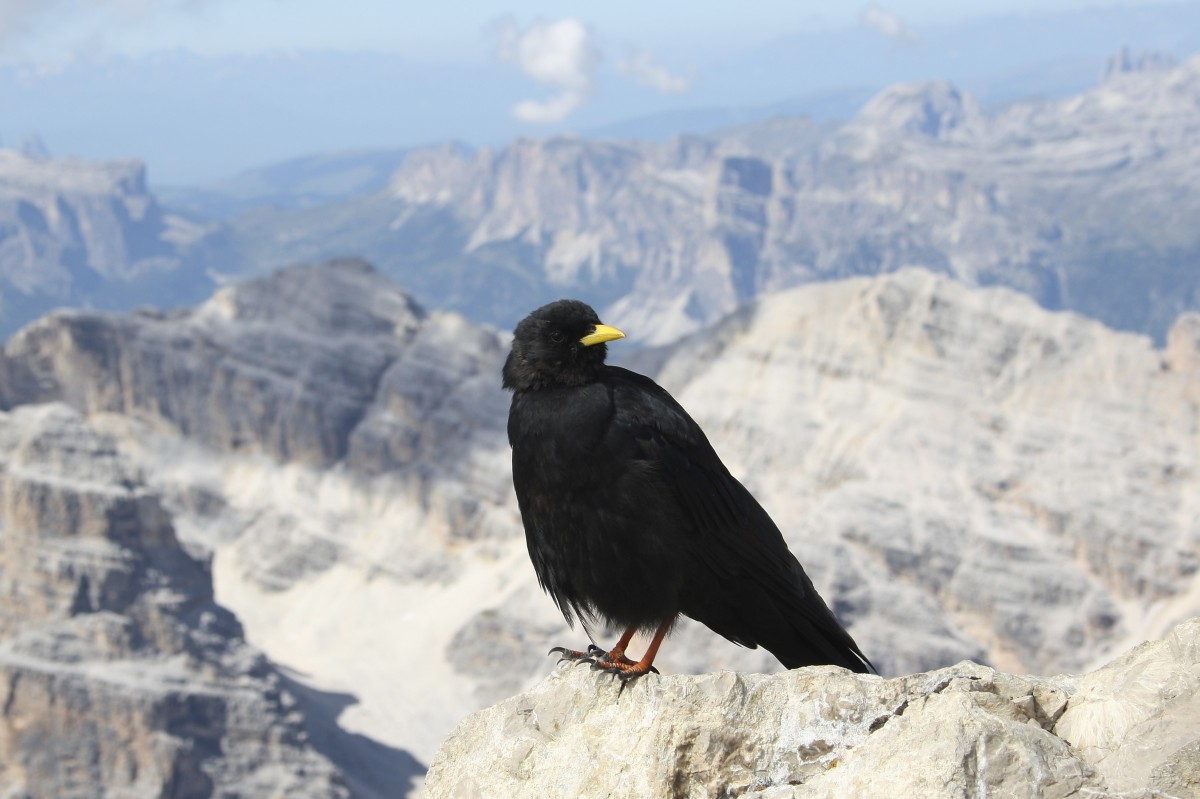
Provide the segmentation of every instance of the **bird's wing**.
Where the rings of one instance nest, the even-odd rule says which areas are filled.
[[[669,393],[647,378],[621,369],[623,379],[614,386],[615,413],[612,427],[635,440],[640,457],[656,463],[664,478],[672,487],[682,510],[692,523],[691,534],[708,543],[697,550],[718,577],[752,572],[768,582],[781,578],[789,587],[795,578],[791,575],[794,559],[777,527],[747,489],[729,473],[699,426]]]
[[[722,586],[764,596],[757,613],[785,615],[776,623],[796,626],[820,657],[808,662],[829,662],[854,667],[856,660],[845,651],[859,651],[817,592],[767,512],[723,464],[700,427],[673,397],[649,378],[613,366],[614,433],[622,438],[633,437],[640,457],[652,462],[672,488],[681,516],[690,521],[688,554],[699,583],[717,594]],[[724,636],[750,647],[762,642],[787,664],[784,655],[760,636],[748,634],[744,619],[725,618],[726,611],[716,596],[702,621]],[[762,618],[763,630],[773,623]]]

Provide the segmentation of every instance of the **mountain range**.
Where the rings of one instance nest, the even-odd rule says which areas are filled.
[[[303,691],[346,697],[324,737],[334,767],[373,762],[367,776],[418,771],[453,724],[468,712],[533,684],[552,666],[544,654],[551,644],[582,643],[536,586],[511,491],[504,428],[507,398],[497,385],[506,337],[452,313],[426,310],[377,270],[357,260],[287,268],[219,292],[196,308],[119,314],[67,309],[47,316],[14,335],[0,359],[0,401],[17,420],[41,412],[49,424],[87,430],[134,471],[124,482],[157,498],[188,558],[210,564],[214,599],[240,623],[222,634],[261,650]],[[905,674],[972,658],[1011,671],[1078,671],[1195,613],[1200,562],[1197,417],[1200,400],[1200,315],[1183,315],[1163,347],[1072,313],[1050,313],[1011,289],[971,287],[925,270],[906,271],[810,285],[771,295],[675,344],[641,350],[625,360],[671,390],[705,428],[722,457],[772,514],[821,591],[884,674]],[[681,624],[659,657],[664,672],[778,669],[768,654],[738,648],[694,624]],[[4,611],[10,636],[41,629],[45,622],[17,602]],[[108,606],[90,599],[69,612],[77,625]]]
[[[10,146],[36,131],[52,151],[92,159],[144,157],[155,186],[203,185],[260,165],[329,152],[404,147],[457,138],[475,147],[498,146],[516,137],[571,134],[660,139],[678,133],[703,134],[764,111],[846,120],[866,98],[893,83],[948,79],[989,103],[1069,96],[1091,85],[1118,48],[1159,51],[1181,59],[1200,50],[1200,4],[1192,0],[1137,1],[1076,7],[966,6],[946,14],[920,13],[927,20],[895,18],[892,7],[865,4],[820,17],[821,10],[777,9],[769,28],[750,10],[716,31],[690,10],[662,9],[663,32],[626,30],[643,54],[676,79],[668,93],[629,78],[630,42],[600,20],[610,15],[560,9],[548,15],[596,21],[590,37],[596,55],[586,71],[587,98],[564,119],[532,122],[516,118],[513,107],[544,89],[516,64],[495,58],[500,41],[495,29],[479,30],[487,13],[477,9],[461,20],[455,43],[445,48],[415,33],[373,36],[375,50],[344,50],[278,43],[280,49],[247,52],[234,40],[194,41],[198,51],[183,49],[129,49],[114,41],[82,39],[73,53],[33,46],[20,61],[20,25],[0,65],[0,143]],[[696,40],[692,30],[711,30]]]
[[[287,264],[346,256],[365,256],[432,308],[455,310],[474,320],[508,328],[532,305],[563,295],[582,295],[609,315],[622,317],[643,342],[665,343],[711,323],[748,301],[807,282],[919,266],[977,285],[1006,285],[1028,293],[1046,308],[1077,310],[1119,329],[1145,332],[1161,342],[1178,313],[1200,306],[1193,266],[1198,256],[1196,186],[1200,181],[1190,145],[1200,130],[1200,56],[1178,66],[1127,57],[1116,61],[1105,83],[1072,98],[987,108],[947,82],[898,85],[878,94],[846,125],[786,117],[738,127],[707,137],[678,137],[664,144],[558,138],[517,140],[502,148],[474,150],[460,144],[309,159],[279,165],[200,192],[173,192],[174,210],[148,192],[141,166],[48,159],[6,151],[0,161],[0,311],[6,333],[58,304],[120,309],[146,303],[164,307],[198,302],[224,280],[244,279]]]
[[[1200,603],[1200,280],[1200,162],[1200,56],[1185,62],[1115,58],[1103,84],[1071,97],[988,107],[946,81],[896,85],[875,96],[848,123],[785,116],[661,142],[549,137],[477,149],[460,143],[294,159],[198,190],[151,191],[142,163],[50,158],[36,147],[0,156],[0,495],[0,795],[201,797],[267,783],[295,795],[369,797],[404,793],[452,726],[467,713],[532,686],[551,669],[549,646],[586,643],[536,587],[512,493],[500,371],[513,322],[546,299],[580,295],[630,337],[611,348],[613,359],[654,377],[692,411],[725,461],[770,511],[823,595],[885,675],[910,674],[970,658],[1010,672],[1082,671],[1196,613]],[[656,661],[665,672],[774,671],[775,661],[684,622]]]

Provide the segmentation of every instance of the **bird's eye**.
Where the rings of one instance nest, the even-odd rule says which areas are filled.
[[[565,340],[565,336],[563,332],[559,330],[555,330],[550,333],[550,339],[553,343],[558,344],[562,344]]]

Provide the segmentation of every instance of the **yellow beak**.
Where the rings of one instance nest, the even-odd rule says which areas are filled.
[[[617,328],[602,324],[597,324],[592,332],[580,339],[580,343],[585,346],[589,346],[614,340],[624,338],[625,334]]]

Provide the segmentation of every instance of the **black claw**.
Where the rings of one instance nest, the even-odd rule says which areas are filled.
[[[574,662],[595,663],[597,653],[603,654],[605,653],[593,645],[588,648],[587,652],[582,652],[564,647],[560,646],[553,647],[548,651],[547,655],[559,654],[559,663],[566,661]]]

